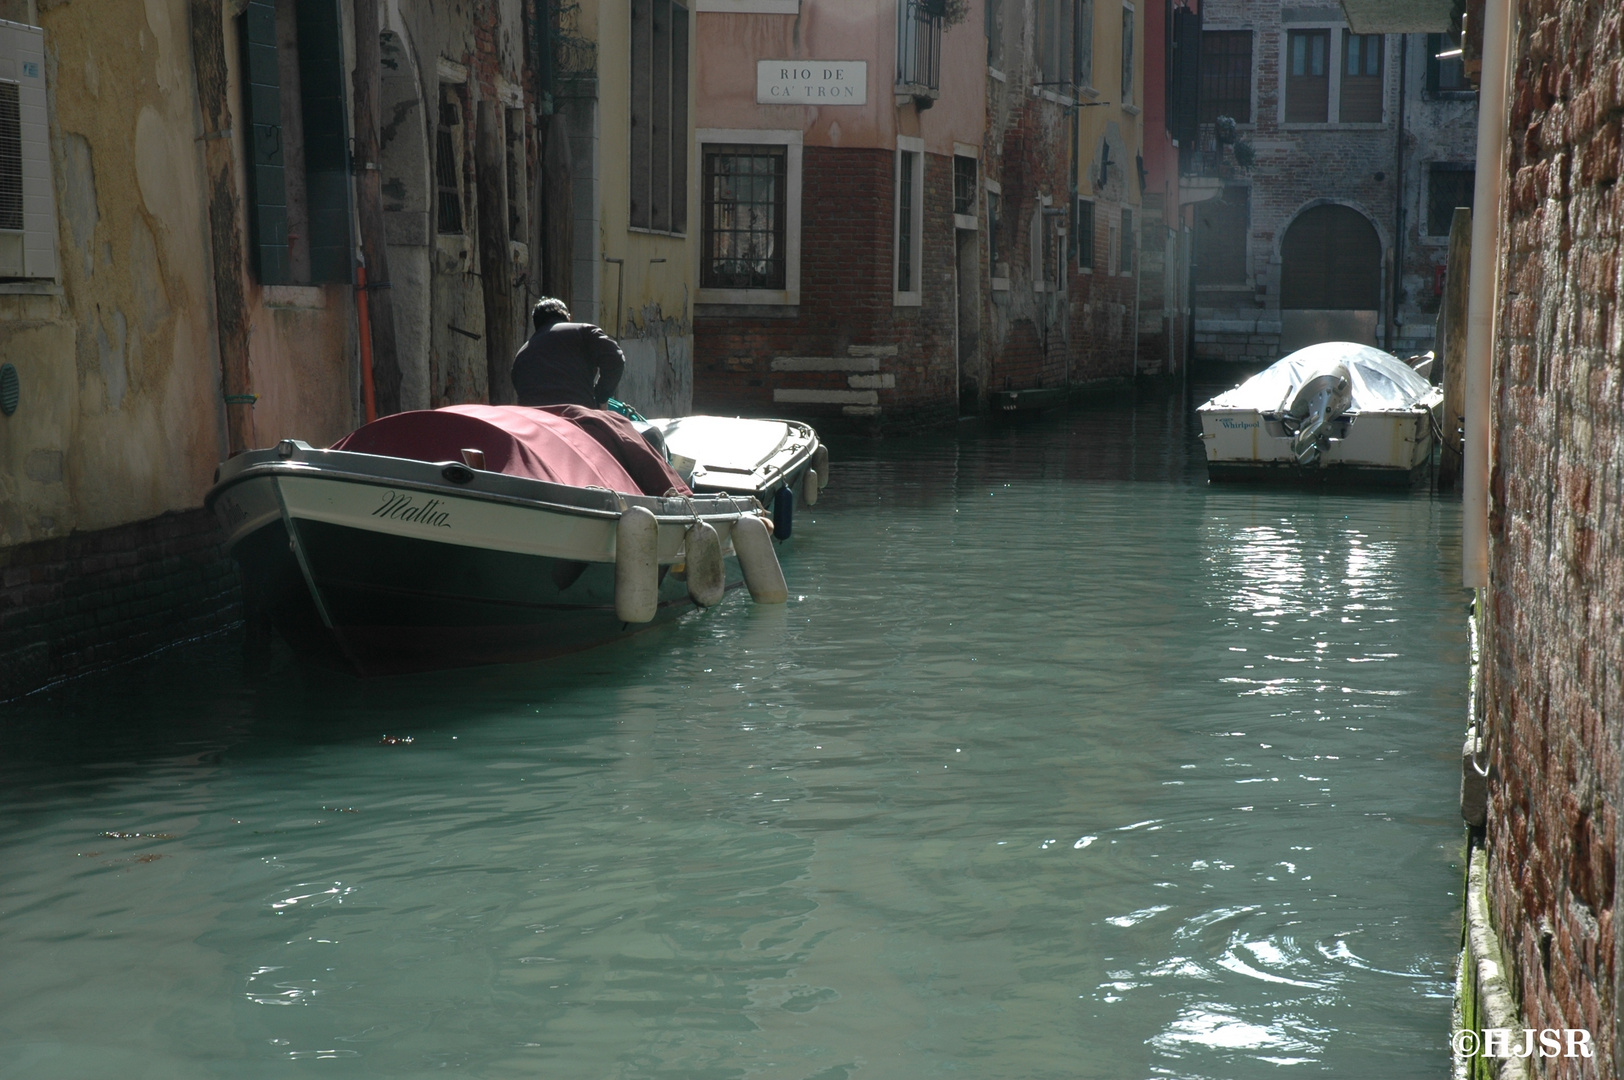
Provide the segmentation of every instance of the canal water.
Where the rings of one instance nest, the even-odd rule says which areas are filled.
[[[366,682],[299,669],[283,656],[255,675],[223,636],[0,707],[0,1077],[483,1077],[844,1080],[848,1078],[1443,1077],[1461,879],[1456,756],[1464,713],[1465,609],[1458,583],[1458,506],[1425,494],[1348,494],[1207,486],[1187,414],[1175,398],[1149,396],[1082,407],[1030,424],[835,447],[834,482],[784,552],[792,602],[763,609],[736,592],[717,609],[557,662]]]

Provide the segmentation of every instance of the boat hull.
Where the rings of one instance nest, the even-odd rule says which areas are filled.
[[[1210,480],[1217,481],[1280,480],[1407,486],[1423,476],[1434,446],[1433,431],[1441,404],[1425,403],[1408,410],[1349,412],[1331,421],[1332,437],[1314,465],[1299,465],[1292,447],[1292,434],[1286,431],[1278,419],[1255,410],[1204,406],[1198,412]]]
[[[436,465],[372,458],[371,473],[349,469],[263,463],[220,481],[208,500],[226,529],[228,548],[241,567],[249,619],[269,621],[298,654],[370,675],[536,659],[597,646],[651,625],[623,623],[615,614],[615,542],[621,502],[647,504],[658,520],[659,601],[654,623],[674,618],[691,604],[683,571],[685,536],[696,517],[714,526],[730,554],[732,525],[741,515],[732,500],[630,497],[594,490],[552,490],[553,501],[522,498],[530,482],[492,475],[470,490],[433,483]],[[729,560],[730,584],[739,583],[737,565]]]

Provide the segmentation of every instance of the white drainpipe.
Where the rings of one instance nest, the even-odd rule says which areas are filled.
[[[1487,0],[1484,13],[1483,60],[1480,80],[1477,155],[1472,226],[1472,250],[1468,288],[1469,306],[1465,364],[1465,436],[1463,474],[1463,586],[1484,589],[1488,584],[1488,521],[1491,442],[1491,374],[1499,290],[1498,236],[1505,161],[1505,138],[1508,108],[1509,31],[1512,15],[1512,0]]]

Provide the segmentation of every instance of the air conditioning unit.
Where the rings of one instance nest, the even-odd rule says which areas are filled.
[[[56,248],[57,231],[50,171],[43,35],[41,28],[0,20],[0,278],[56,278]]]

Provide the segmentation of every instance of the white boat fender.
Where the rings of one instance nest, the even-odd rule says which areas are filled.
[[[801,484],[803,500],[809,507],[816,504],[821,487],[818,472],[813,468],[809,468],[803,475]]]
[[[732,534],[733,545],[748,588],[754,601],[765,604],[780,604],[788,602],[787,585],[765,521],[756,515],[745,515],[735,522]]]
[[[659,579],[658,560],[658,523],[653,513],[646,508],[634,506],[624,512],[618,522],[616,532],[615,583],[615,608],[617,617],[625,623],[643,623],[651,621],[657,612]]]
[[[829,482],[829,455],[827,446],[820,445],[813,457],[813,467],[817,473],[820,489],[827,486]]]
[[[716,529],[707,522],[698,522],[687,530],[685,541],[685,553],[688,591],[690,596],[699,607],[711,607],[720,602],[725,591],[724,570],[720,538]]]

